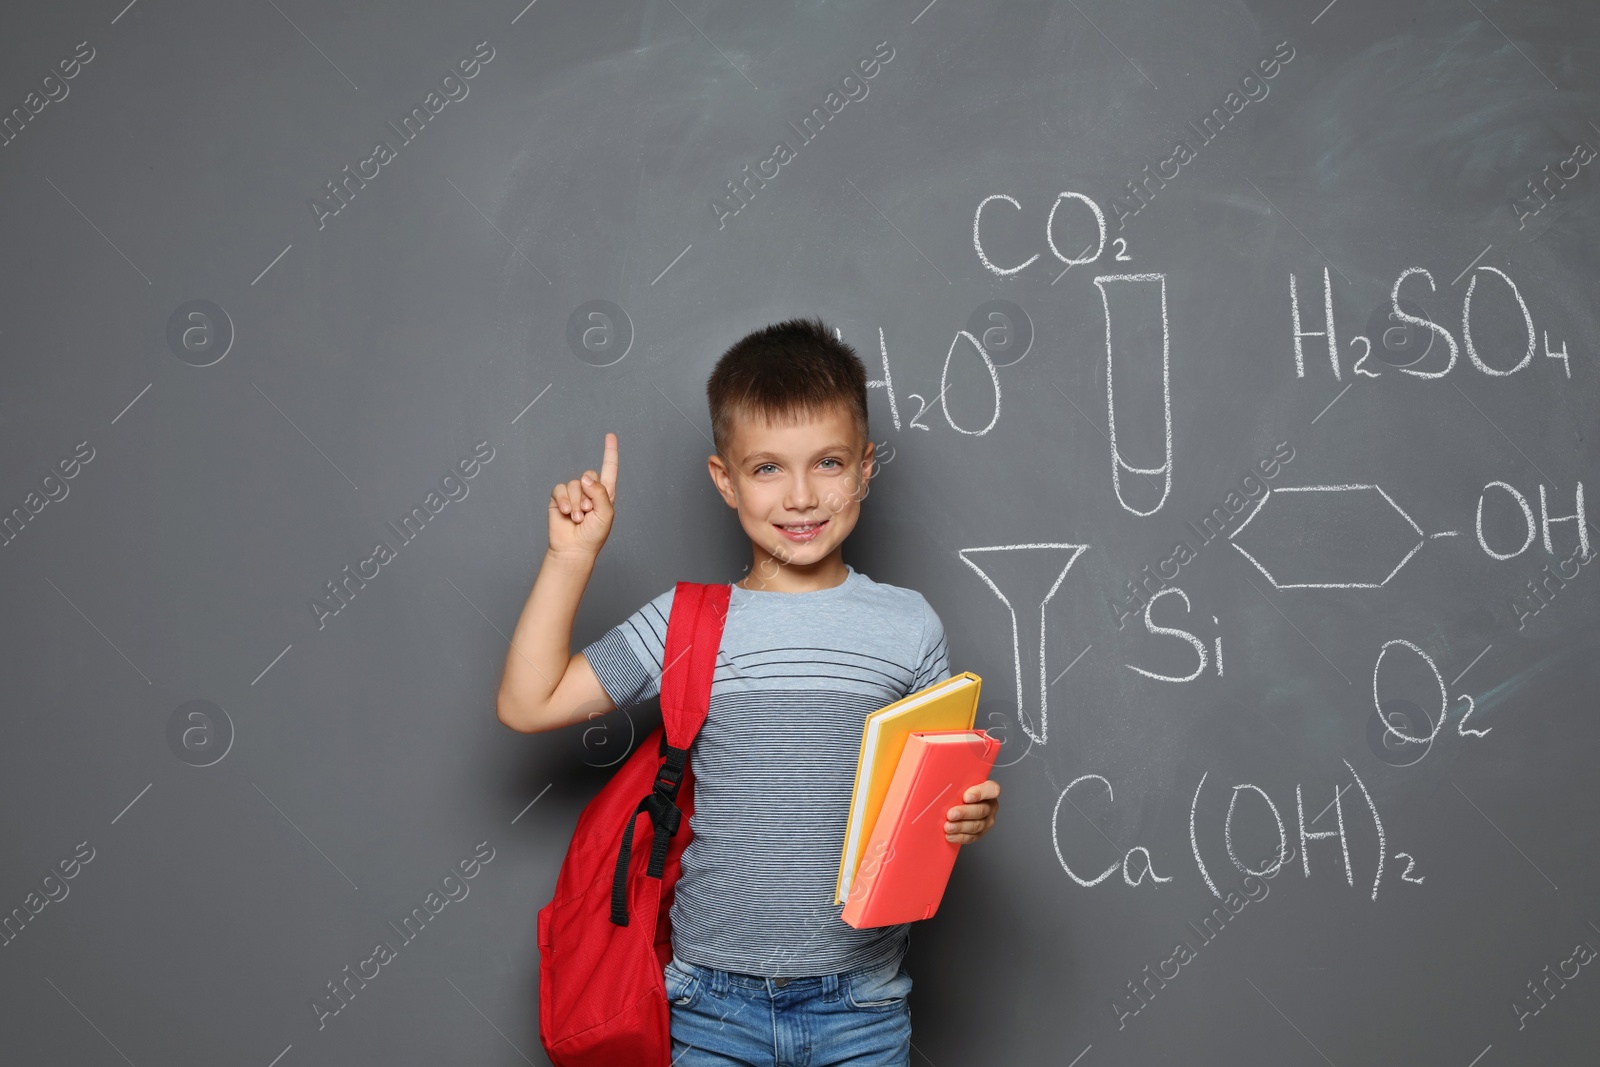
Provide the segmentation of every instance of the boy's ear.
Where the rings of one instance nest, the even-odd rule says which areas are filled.
[[[738,508],[738,501],[731,473],[721,456],[717,454],[713,454],[708,457],[708,471],[715,487],[729,508]]]

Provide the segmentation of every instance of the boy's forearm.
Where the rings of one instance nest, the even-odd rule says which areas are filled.
[[[594,560],[559,557],[547,551],[513,633],[496,706],[501,720],[509,725],[529,725],[541,715],[559,686],[571,659],[570,648],[572,628],[581,598],[594,565]]]

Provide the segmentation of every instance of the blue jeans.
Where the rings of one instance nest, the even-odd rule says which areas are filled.
[[[828,975],[774,979],[704,967],[674,957],[665,969],[674,1067],[909,1067],[911,1022],[907,997],[913,981],[898,960],[880,967]]]

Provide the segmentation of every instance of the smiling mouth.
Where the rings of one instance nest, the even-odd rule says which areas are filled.
[[[823,520],[801,523],[774,524],[784,535],[787,539],[794,542],[803,543],[815,539],[828,524],[829,520]]]

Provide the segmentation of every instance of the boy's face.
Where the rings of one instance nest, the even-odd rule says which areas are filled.
[[[754,545],[757,565],[769,558],[786,567],[805,569],[838,556],[842,543],[855,526],[873,467],[873,444],[865,440],[847,407],[836,404],[818,415],[800,414],[791,421],[769,423],[757,416],[736,415],[724,455],[709,456],[708,469],[725,502],[738,510],[741,526]]]

